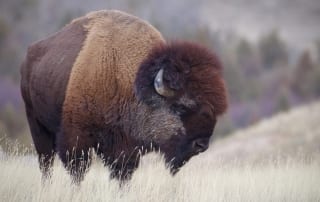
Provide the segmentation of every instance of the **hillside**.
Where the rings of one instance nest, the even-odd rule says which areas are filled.
[[[212,159],[217,159],[228,160],[232,159],[251,160],[257,160],[269,157],[290,157],[315,156],[319,157],[320,151],[320,102],[316,102],[306,106],[299,107],[290,111],[279,114],[269,119],[264,120],[246,129],[239,130],[225,138],[224,139],[215,141],[211,148],[210,155]]]

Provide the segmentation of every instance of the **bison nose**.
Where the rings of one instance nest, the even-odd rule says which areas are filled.
[[[206,139],[196,139],[198,140],[194,140],[192,144],[194,152],[196,153],[200,153],[203,152],[208,149],[209,143],[210,142]]]

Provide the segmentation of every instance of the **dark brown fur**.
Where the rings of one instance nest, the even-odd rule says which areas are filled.
[[[86,31],[82,27],[87,23],[87,19],[82,19],[72,25],[67,26],[59,32],[52,36],[44,40],[39,41],[33,45],[29,47],[27,56],[25,61],[22,65],[21,72],[21,91],[25,104],[26,112],[32,136],[36,150],[39,153],[40,167],[46,174],[51,162],[51,158],[56,151],[56,135],[60,130],[63,103],[71,69],[86,36]]]
[[[222,67],[217,57],[209,50],[196,44],[189,42],[174,42],[170,44],[160,44],[153,49],[148,57],[142,64],[137,76],[136,83],[136,91],[138,98],[146,102],[150,101],[156,92],[153,87],[153,80],[159,69],[164,67],[164,75],[168,85],[172,89],[176,91],[175,99],[187,94],[192,99],[211,104],[214,109],[216,115],[220,115],[226,110],[227,106],[226,94],[224,82],[222,76]]]
[[[142,64],[138,72],[135,85],[137,97],[142,101],[153,107],[159,107],[160,100],[163,100],[172,111],[180,116],[186,131],[187,136],[182,138],[173,136],[172,139],[166,142],[161,146],[170,160],[174,158],[177,165],[172,164],[173,169],[179,168],[183,163],[193,156],[192,149],[188,148],[187,143],[198,138],[208,141],[212,134],[216,121],[216,117],[224,112],[227,107],[227,100],[225,86],[222,76],[222,67],[217,57],[209,50],[196,44],[188,42],[174,42],[170,44],[157,46],[153,49],[148,57]],[[177,93],[171,98],[165,98],[157,94],[153,87],[153,81],[156,74],[162,68],[164,68],[164,78],[168,86]],[[180,101],[181,97],[186,97],[196,103],[191,107],[186,106],[186,104]],[[183,150],[191,152],[184,152]]]
[[[135,17],[116,11],[100,11],[76,21],[53,36],[34,45],[28,51],[27,58],[21,69],[22,76],[21,87],[32,135],[40,160],[40,167],[46,176],[49,172],[54,154],[58,152],[60,158],[77,182],[82,180],[85,172],[90,165],[92,152],[95,151],[111,169],[111,176],[123,180],[129,178],[138,165],[140,154],[158,148],[164,155],[172,173],[176,173],[183,164],[193,156],[206,150],[217,120],[217,116],[223,113],[227,106],[226,92],[222,75],[221,63],[212,52],[205,48],[190,42],[177,42],[166,44],[159,33],[149,25]],[[158,94],[152,84],[159,69],[164,69],[164,82],[174,93],[174,97],[165,97]]]

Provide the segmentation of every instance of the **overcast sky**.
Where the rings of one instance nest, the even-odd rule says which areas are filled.
[[[216,0],[207,0],[208,4],[211,4],[203,7],[203,19],[207,21],[213,30],[222,30],[235,29],[240,33],[254,40],[260,35],[265,33],[273,29],[278,29],[283,38],[291,43],[295,43],[299,46],[307,46],[316,39],[320,39],[320,0],[267,0],[263,1],[253,0],[226,0],[222,1]]]

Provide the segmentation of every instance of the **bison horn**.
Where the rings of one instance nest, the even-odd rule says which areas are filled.
[[[172,97],[174,94],[173,90],[169,89],[167,86],[166,87],[163,81],[163,74],[164,70],[162,69],[160,69],[157,74],[154,80],[154,87],[156,91],[159,95],[161,95],[165,97]]]

